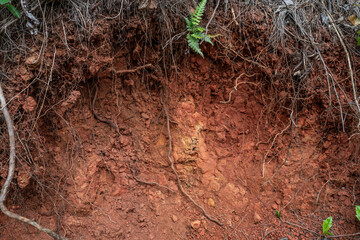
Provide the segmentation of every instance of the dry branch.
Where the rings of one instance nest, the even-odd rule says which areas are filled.
[[[2,89],[1,84],[0,85],[0,97],[1,109],[3,113],[7,127],[9,136],[10,146],[10,154],[8,174],[5,182],[1,189],[0,198],[0,208],[3,213],[9,217],[23,222],[33,226],[39,230],[51,236],[56,239],[62,240],[66,240],[67,238],[61,236],[49,229],[42,226],[33,220],[24,217],[10,211],[9,211],[5,205],[5,202],[8,191],[14,175],[15,165],[15,137],[14,130],[11,117],[7,109],[6,102]]]

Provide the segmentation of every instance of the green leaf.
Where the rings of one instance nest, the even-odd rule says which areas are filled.
[[[18,10],[12,5],[11,4],[7,4],[6,6],[8,9],[15,17],[20,18],[20,14]]]
[[[276,215],[280,220],[281,218],[281,213],[279,211],[275,210]]]
[[[221,34],[209,35],[210,34],[206,35],[211,38],[215,38],[216,37],[221,36]]]
[[[191,35],[189,34],[187,35],[188,43],[189,45],[192,50],[197,53],[203,57],[204,57],[204,56],[200,48],[199,41],[200,40],[195,38]]]
[[[195,31],[204,32],[206,29],[202,27],[198,26],[195,28]]]
[[[4,5],[10,3],[10,0],[0,0],[0,5]]]
[[[323,221],[323,234],[324,236],[332,234],[328,232],[332,226],[332,219],[333,221],[332,217],[328,217],[327,219]]]
[[[360,221],[360,206],[356,205],[356,216],[359,221]],[[358,40],[359,40],[359,39],[358,38]]]
[[[212,42],[210,37],[209,36],[205,36],[205,37],[204,41],[210,43],[212,45],[214,45],[213,42]]]
[[[192,37],[196,39],[200,39],[204,38],[204,34],[203,33],[193,32],[195,33],[191,34]]]

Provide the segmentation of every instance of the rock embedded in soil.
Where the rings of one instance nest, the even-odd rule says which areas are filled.
[[[215,203],[213,199],[211,198],[208,199],[208,204],[210,207],[214,207],[215,205]]]
[[[174,221],[174,223],[178,221],[178,217],[176,215],[172,215],[172,218],[171,216],[173,223]]]
[[[28,113],[33,112],[35,109],[37,104],[34,98],[30,96],[29,95],[26,99],[25,104],[24,102],[23,109]]]
[[[254,215],[254,222],[257,223],[261,222],[262,219],[259,214],[255,212]]]
[[[197,229],[199,228],[201,224],[200,220],[196,220],[192,222],[191,223],[191,227],[196,230]]]

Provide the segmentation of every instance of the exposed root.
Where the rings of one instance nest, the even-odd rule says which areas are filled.
[[[300,228],[309,232],[313,233],[315,235],[320,236],[320,234],[312,230],[297,224],[290,222],[282,220],[281,221],[289,225]]]
[[[138,182],[142,184],[154,186],[168,190],[170,192],[174,193],[175,191],[171,189],[170,188],[159,184],[155,182],[149,182],[138,179],[135,175],[135,171],[130,167],[130,170],[132,173],[133,178]]]
[[[123,70],[117,70],[112,67],[111,70],[113,73],[117,74],[132,73],[133,73],[146,68],[150,68],[154,66],[151,64],[145,64],[147,65],[140,66],[133,69]]]
[[[112,128],[118,133],[119,133],[118,127],[111,121],[109,120],[104,119],[98,116],[94,109],[95,104],[97,96],[98,88],[97,83],[95,86],[95,91],[94,95],[92,99],[91,106],[91,111],[95,119],[99,121],[107,124]]]
[[[49,229],[42,226],[36,222],[32,220],[19,215],[8,210],[4,203],[5,202],[9,187],[13,178],[15,169],[15,137],[14,130],[11,118],[6,106],[6,101],[2,90],[1,83],[0,86],[0,95],[1,109],[3,113],[6,123],[8,130],[10,145],[10,154],[8,174],[5,182],[1,190],[0,197],[0,208],[3,213],[9,217],[23,222],[33,226],[39,230],[57,239],[62,240],[66,240],[67,238],[61,236]]]
[[[167,129],[169,141],[168,161],[169,161],[171,169],[176,177],[178,186],[182,193],[196,206],[201,209],[205,217],[209,219],[211,221],[219,225],[219,226],[223,226],[223,224],[221,222],[214,218],[208,215],[206,211],[203,207],[193,200],[191,196],[183,189],[179,176],[176,170],[175,170],[173,161],[171,157],[172,153],[172,140],[170,128],[170,123],[168,111],[166,106],[164,102],[163,105],[166,117]]]
[[[349,70],[353,92],[354,98],[354,102],[356,107],[357,113],[358,116],[360,113],[360,107],[357,96],[356,85],[353,72],[352,67],[350,56],[347,48],[344,42],[343,38],[340,33],[338,28],[337,27],[334,22],[335,22],[332,16],[329,12],[323,0],[321,1],[328,16],[330,20],[330,22],[334,29],[336,33],[345,52]],[[359,119],[358,128],[360,127],[360,121]]]
[[[292,122],[290,120],[290,123],[286,126],[288,127],[284,128],[281,132],[276,134],[268,150],[264,156],[263,161],[262,172],[262,176],[264,179],[265,175],[265,169],[266,159],[268,155],[270,152],[270,151],[274,145],[275,142],[278,136],[283,134],[291,125]]]
[[[300,228],[309,232],[313,233],[314,235],[321,236],[320,234],[312,230],[297,224],[291,222],[280,220],[283,222],[289,225]],[[327,238],[333,238],[350,237],[359,236],[360,234],[360,232],[352,234],[337,235],[327,236],[325,237]]]
[[[241,84],[245,84],[245,83],[253,85],[258,86],[258,84],[250,82],[238,82],[239,79],[244,75],[249,78],[254,76],[257,74],[248,75],[244,73],[241,74],[236,78],[234,86],[232,90],[230,91],[228,100],[226,101],[220,101],[220,103],[226,104],[230,102],[231,101],[231,97],[233,92],[237,91],[237,87]]]

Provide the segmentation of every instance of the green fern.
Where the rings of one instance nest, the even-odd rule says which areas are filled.
[[[205,33],[206,29],[200,26],[199,26],[203,16],[205,9],[205,7],[207,0],[202,0],[198,5],[195,10],[193,14],[190,15],[190,19],[186,18],[185,19],[187,27],[188,32],[187,37],[188,43],[191,49],[195,52],[204,57],[204,56],[200,48],[200,45],[199,41],[203,39],[204,41],[209,43],[213,45],[211,38],[218,36],[219,35],[206,35],[205,37]]]

